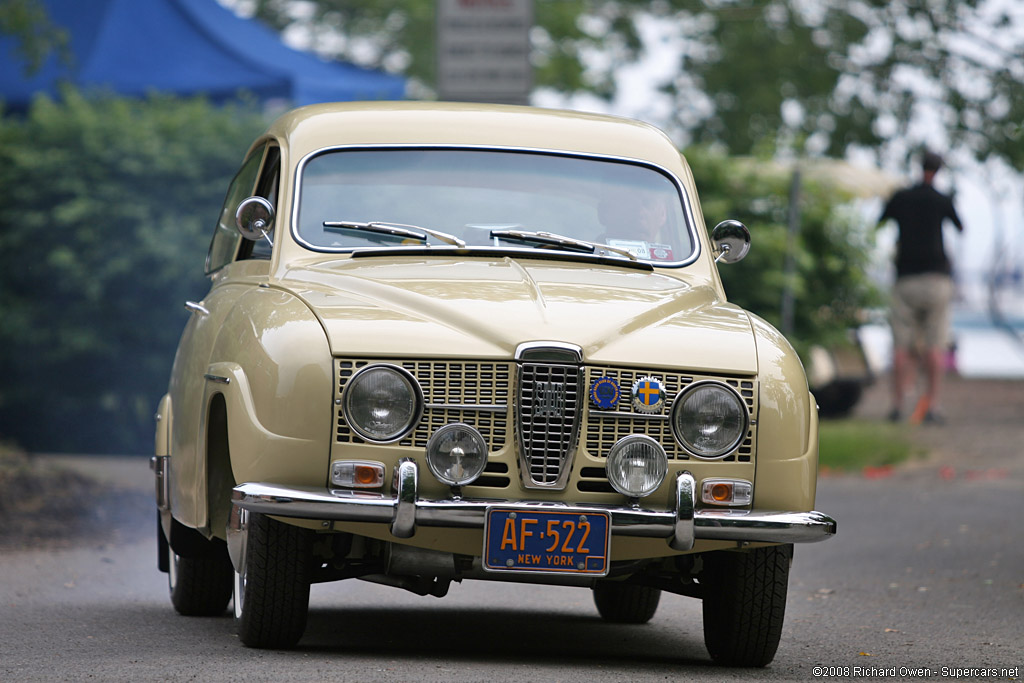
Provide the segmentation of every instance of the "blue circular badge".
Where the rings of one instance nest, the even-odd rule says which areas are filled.
[[[659,411],[664,401],[665,395],[664,386],[660,380],[651,376],[646,376],[637,380],[632,387],[632,402],[635,409],[644,413],[654,413]]]
[[[593,381],[590,388],[590,397],[593,403],[597,408],[604,409],[611,409],[615,408],[620,397],[620,389],[618,383],[611,377],[604,376]]]

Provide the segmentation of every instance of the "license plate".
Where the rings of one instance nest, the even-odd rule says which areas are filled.
[[[491,571],[538,573],[561,573],[603,575],[608,572],[608,553],[611,524],[609,513],[598,511],[532,511],[491,508],[487,512],[485,530],[484,568]]]

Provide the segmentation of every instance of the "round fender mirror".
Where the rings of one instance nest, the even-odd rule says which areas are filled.
[[[715,262],[734,263],[743,259],[749,251],[751,238],[748,228],[741,222],[734,220],[727,220],[718,224],[713,230],[711,235],[714,246]]]
[[[242,201],[236,210],[235,217],[236,226],[240,233],[248,240],[256,241],[264,238],[269,241],[268,233],[272,228],[275,215],[274,207],[263,197],[253,196]]]

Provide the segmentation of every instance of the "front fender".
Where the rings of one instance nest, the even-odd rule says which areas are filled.
[[[304,303],[288,293],[268,288],[257,288],[243,296],[226,319],[216,341],[208,369],[204,405],[209,406],[214,394],[222,394],[225,401],[230,464],[234,482],[261,481],[287,482],[293,485],[321,485],[328,473],[333,419],[333,367],[326,335],[318,320]]]
[[[750,315],[756,341],[760,387],[756,459],[756,478],[754,507],[758,509],[809,511],[814,509],[818,460],[818,418],[816,405],[809,391],[803,366],[797,354],[786,338],[763,319]]]

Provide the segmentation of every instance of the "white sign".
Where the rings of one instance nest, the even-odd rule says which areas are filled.
[[[533,18],[533,0],[437,0],[438,91],[440,99],[484,102],[527,103],[532,85],[532,68],[529,61],[530,48],[529,33]]]

